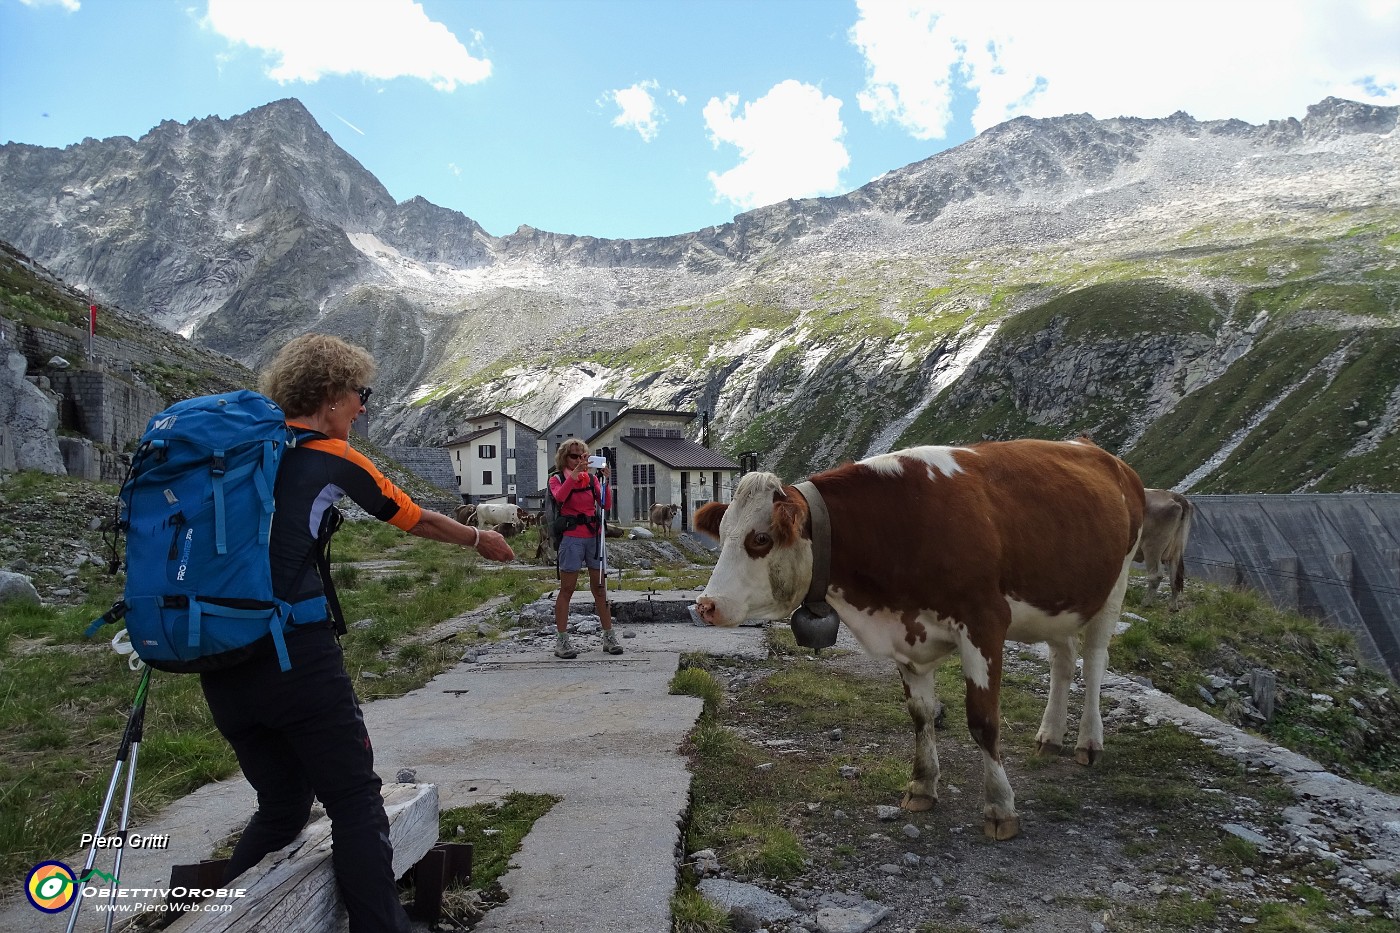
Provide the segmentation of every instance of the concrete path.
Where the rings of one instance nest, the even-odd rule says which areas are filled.
[[[490,801],[514,791],[557,795],[562,801],[536,823],[502,882],[510,900],[490,912],[477,929],[486,933],[545,931],[552,933],[664,933],[670,929],[669,901],[675,887],[679,822],[688,804],[690,776],[678,747],[701,713],[701,700],[667,693],[683,652],[764,656],[761,628],[713,629],[673,623],[617,625],[627,653],[612,657],[599,650],[597,636],[574,639],[585,650],[572,662],[554,659],[548,646],[525,654],[502,647],[451,669],[405,697],[376,701],[364,707],[379,774],[388,783],[403,769],[414,770],[418,782],[437,784],[443,809]],[[122,888],[168,888],[170,865],[196,863],[245,822],[255,806],[251,789],[239,777],[205,786],[133,828],[144,835],[170,835],[167,849],[126,851],[120,875]],[[65,930],[69,914],[44,915],[12,891],[0,910],[2,933],[46,933]],[[90,901],[80,911],[79,931],[102,930],[104,915]],[[84,850],[55,855],[80,872],[86,855]],[[95,867],[110,872],[113,858],[105,852]]]

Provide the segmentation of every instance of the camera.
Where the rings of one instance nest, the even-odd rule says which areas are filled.
[[[608,466],[607,461],[605,457],[596,455],[593,455],[588,458],[588,465],[590,469],[598,469]]]

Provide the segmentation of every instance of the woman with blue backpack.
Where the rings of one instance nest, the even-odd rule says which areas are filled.
[[[245,662],[199,675],[216,725],[234,749],[244,775],[257,793],[258,807],[232,853],[224,881],[228,882],[295,838],[309,819],[313,798],[320,799],[332,824],[333,864],[352,933],[407,933],[411,928],[398,896],[380,777],[375,773],[371,743],[343,658],[337,630],[329,616],[321,621],[297,619],[283,636],[289,667],[284,669],[271,640]],[[326,592],[314,554],[339,519],[333,504],[346,495],[372,516],[414,535],[469,547],[491,560],[513,560],[514,553],[501,534],[461,525],[450,517],[421,508],[348,443],[349,428],[367,404],[375,364],[366,350],[329,335],[307,334],[289,341],[262,374],[260,389],[281,407],[298,440],[283,456],[275,483],[275,514],[269,544],[274,594],[289,603],[303,605]]]

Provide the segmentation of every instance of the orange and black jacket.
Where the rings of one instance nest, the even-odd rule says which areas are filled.
[[[344,441],[333,440],[304,425],[288,421],[299,434],[298,444],[285,452],[275,481],[275,514],[269,543],[273,590],[277,597],[293,604],[322,594],[324,589],[316,568],[315,553],[332,506],[345,495],[372,516],[407,531],[418,524],[423,510],[408,495],[387,479],[371,461]]]

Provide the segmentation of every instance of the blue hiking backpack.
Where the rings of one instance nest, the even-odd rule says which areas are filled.
[[[226,668],[249,658],[263,637],[271,635],[283,671],[290,668],[283,631],[295,621],[315,622],[327,618],[328,597],[339,621],[324,548],[334,527],[322,537],[322,578],[329,594],[292,605],[273,595],[269,550],[276,476],[285,450],[297,443],[297,432],[286,424],[283,411],[272,400],[252,391],[241,390],[178,402],[151,418],[132,460],[131,471],[121,488],[117,528],[125,533],[127,578],[123,598],[88,628],[89,637],[103,624],[123,619],[136,654],[150,667],[171,672],[200,672]]]

